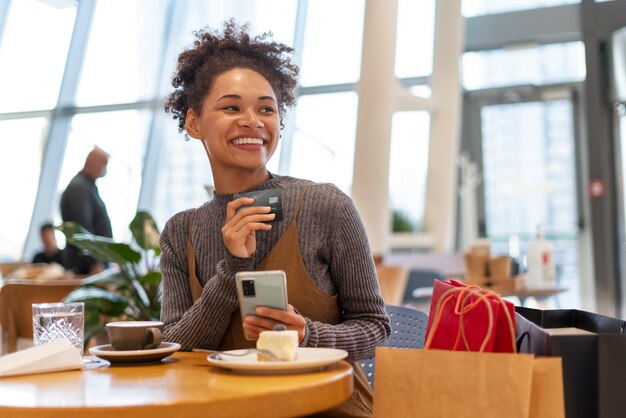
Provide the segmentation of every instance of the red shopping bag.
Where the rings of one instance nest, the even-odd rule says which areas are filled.
[[[446,282],[435,279],[426,336],[430,348],[466,351],[497,352],[515,352],[515,321],[514,304],[504,300],[494,292],[482,289],[477,286],[469,286],[453,280]]]

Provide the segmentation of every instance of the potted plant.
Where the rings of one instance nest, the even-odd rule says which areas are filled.
[[[70,293],[63,301],[70,302],[85,302],[85,345],[95,335],[104,334],[106,322],[121,320],[158,320],[160,315],[160,294],[161,274],[158,268],[160,249],[158,245],[160,233],[153,218],[147,212],[139,211],[129,225],[134,240],[133,245],[114,241],[108,238],[93,235],[74,222],[65,222],[57,228],[65,234],[67,242],[87,252],[93,257],[109,264],[109,268],[103,272],[87,277],[82,285]]]

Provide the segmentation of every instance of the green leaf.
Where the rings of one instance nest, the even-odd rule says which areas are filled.
[[[132,283],[133,289],[135,290],[136,294],[139,299],[140,300],[137,301],[141,303],[143,307],[149,307],[150,305],[150,299],[145,289],[138,280],[133,280]]]
[[[84,342],[86,347],[90,339],[96,335],[100,333],[105,332],[105,327],[106,323],[101,320],[101,316],[97,310],[91,310],[85,309],[84,336]]]
[[[162,278],[161,272],[157,271],[152,271],[150,272],[149,272],[141,278],[139,280],[142,285],[155,286],[156,286],[160,285]]]
[[[89,232],[80,225],[74,222],[65,222],[56,228],[61,231],[65,236],[68,239],[72,237],[72,235],[79,234],[89,234]]]
[[[114,287],[118,287],[123,286],[128,284],[126,278],[120,272],[113,269],[108,269],[101,272],[102,273],[95,274],[84,279],[82,283],[83,286],[92,285],[103,287],[113,286]]]
[[[83,287],[79,287],[67,295],[64,299],[65,302],[85,302],[86,306],[88,305],[89,309],[93,307],[107,303],[113,306],[117,306],[122,307],[122,312],[128,303],[128,299],[116,292],[111,291],[93,286],[87,286]]]
[[[152,216],[146,212],[139,211],[129,225],[132,234],[139,247],[145,250],[153,250],[160,253],[159,243],[160,233]]]
[[[111,243],[109,246],[110,250],[116,253],[124,259],[125,261],[133,263],[138,263],[141,259],[141,254],[130,247],[130,245],[123,243]]]
[[[108,238],[96,236],[91,234],[74,234],[68,238],[68,242],[79,248],[88,251],[94,257],[102,261],[115,263],[121,265],[128,263],[138,263],[141,259],[141,254],[131,248],[128,244],[115,242]]]

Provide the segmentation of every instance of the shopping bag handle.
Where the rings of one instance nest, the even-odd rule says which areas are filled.
[[[425,344],[425,349],[429,349],[440,322],[441,314],[445,305],[453,298],[455,294],[460,294],[454,309],[455,314],[460,315],[459,322],[460,331],[466,350],[470,350],[469,344],[465,332],[465,328],[463,318],[465,314],[478,306],[481,302],[485,304],[487,308],[489,321],[487,333],[480,347],[479,352],[483,352],[495,329],[493,309],[488,299],[496,299],[501,305],[508,323],[511,337],[512,348],[513,352],[518,352],[515,336],[515,329],[511,315],[504,301],[499,294],[490,290],[481,289],[477,286],[465,286],[467,287],[451,288],[444,292],[437,302],[433,323]],[[472,295],[478,298],[469,304],[467,302]]]
[[[441,296],[437,302],[433,323],[425,343],[424,349],[429,349],[441,319],[441,313],[446,304],[457,294],[468,293],[464,300],[471,295],[474,295],[482,300],[486,303],[488,314],[489,323],[487,329],[487,333],[480,347],[479,352],[483,352],[493,333],[494,324],[493,309],[486,296],[471,287],[464,287],[462,288],[452,288],[445,291]],[[462,306],[460,311],[461,313],[460,324],[463,323],[463,316],[465,312],[471,310],[477,305],[473,304],[470,309],[466,310]],[[461,330],[467,349],[468,345],[464,332],[464,327],[461,325]]]
[[[483,289],[478,290],[489,298],[493,298],[497,300],[501,306],[507,320],[508,328],[510,332],[513,353],[518,352],[516,338],[516,333],[515,326],[513,322],[513,319],[505,302],[502,298],[501,295],[491,290]]]

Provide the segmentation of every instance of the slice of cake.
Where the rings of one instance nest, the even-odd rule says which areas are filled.
[[[264,331],[260,333],[256,344],[258,361],[290,361],[295,360],[297,349],[299,344],[297,331],[293,330],[284,330],[282,331]]]

